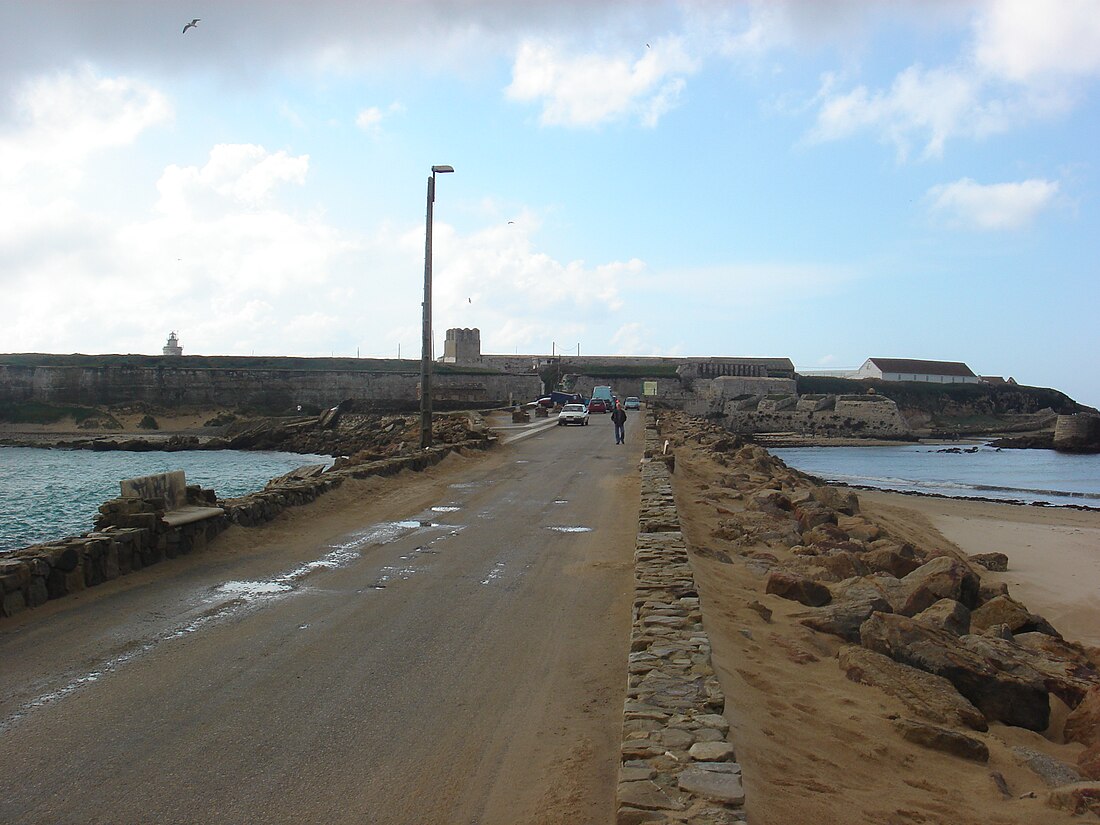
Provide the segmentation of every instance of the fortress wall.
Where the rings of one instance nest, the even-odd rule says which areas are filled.
[[[61,367],[45,366],[29,367],[0,365],[0,401],[36,401],[48,403],[102,405],[140,401],[159,406],[247,406],[290,407],[298,404],[326,407],[347,399],[370,401],[417,401],[420,372],[383,372],[295,370],[194,369],[166,367]],[[534,398],[542,390],[539,376],[433,373],[433,388],[436,399],[493,405],[507,403],[510,394],[517,398]]]
[[[1071,415],[1059,415],[1055,421],[1054,440],[1054,448],[1073,448],[1092,443],[1100,442],[1100,416],[1084,413],[1078,413]]]
[[[637,378],[610,379],[581,375],[577,380],[572,391],[577,392],[587,397],[591,397],[592,391],[595,386],[611,386],[613,394],[623,399],[632,395],[643,399],[643,381],[656,381],[658,388],[658,397],[679,396],[682,390],[680,379],[670,378],[647,379]]]
[[[869,403],[837,401],[836,410],[823,410],[787,409],[775,411],[755,410],[738,410],[733,403],[727,404],[724,421],[728,429],[742,433],[794,432],[829,437],[872,437],[895,438],[910,435],[910,429],[893,402],[884,399]]]

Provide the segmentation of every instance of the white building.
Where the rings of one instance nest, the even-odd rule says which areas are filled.
[[[894,382],[959,383],[978,384],[981,379],[964,363],[888,358],[870,358],[858,369],[853,377],[857,379],[866,379],[870,378]]]

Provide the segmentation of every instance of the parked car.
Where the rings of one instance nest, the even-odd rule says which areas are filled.
[[[529,406],[536,406],[546,408],[548,409],[554,407],[554,401],[549,395],[538,399],[530,404]]]
[[[640,410],[640,399],[637,397],[627,397],[624,403],[624,409],[631,410]]]
[[[570,403],[564,405],[558,416],[558,425],[561,426],[572,424],[587,425],[589,421],[589,412],[585,405],[578,403]]]
[[[593,398],[589,403],[587,409],[589,413],[604,413],[608,412],[608,404],[603,399]]]

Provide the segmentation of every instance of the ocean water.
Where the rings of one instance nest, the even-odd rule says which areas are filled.
[[[93,530],[94,517],[100,504],[119,495],[119,481],[128,478],[181,469],[185,471],[187,483],[213,488],[222,499],[260,490],[271,479],[304,465],[333,462],[331,457],[278,452],[209,451],[155,452],[102,452],[14,447],[0,447],[0,553]]]
[[[905,445],[901,446],[776,448],[770,451],[792,467],[829,481],[895,491],[909,491],[955,497],[974,497],[1055,505],[1073,505],[1100,508],[1100,455],[1079,455],[1059,453],[1051,450],[999,450],[982,444],[975,452],[949,453],[947,445]],[[963,444],[959,449],[968,450],[972,445]]]

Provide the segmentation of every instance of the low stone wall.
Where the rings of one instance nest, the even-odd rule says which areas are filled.
[[[646,459],[642,465],[641,504],[635,555],[635,594],[618,789],[617,825],[682,822],[715,825],[744,821],[744,792],[733,746],[725,740],[730,726],[722,714],[725,698],[710,664],[710,643],[702,624],[700,604],[673,497],[670,476],[672,461],[661,454],[661,443],[650,413],[645,433]]]
[[[188,487],[188,503],[221,505],[225,514],[173,528],[164,521],[165,505],[164,499],[117,498],[100,506],[93,533],[34,546],[0,556],[0,617],[7,617],[157,563],[201,549],[232,524],[250,528],[272,520],[289,507],[305,505],[351,478],[392,475],[406,469],[420,471],[435,464],[457,448],[486,449],[497,442],[493,439],[476,439],[438,446],[409,455],[343,467],[313,478],[277,484],[246,496],[218,501],[213,490],[203,490],[193,485]]]

